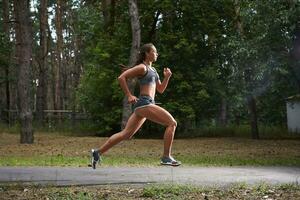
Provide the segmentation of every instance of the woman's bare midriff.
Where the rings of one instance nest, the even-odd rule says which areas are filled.
[[[140,95],[145,95],[149,96],[153,99],[154,99],[156,90],[156,84],[151,84],[147,85],[144,85],[140,86]]]

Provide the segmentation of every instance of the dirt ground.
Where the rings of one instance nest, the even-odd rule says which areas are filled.
[[[95,186],[53,187],[17,185],[13,186],[0,186],[0,199],[42,199],[46,200],[55,199],[203,199],[207,200],[226,199],[277,199],[281,200],[292,199],[300,199],[300,189],[299,185],[295,186],[277,187],[273,186],[243,187],[238,187],[222,189],[215,188],[207,189],[200,188],[194,189],[182,188],[176,189],[170,189],[158,186],[150,187],[142,185],[115,185]],[[175,139],[173,149],[174,155],[205,155],[209,156],[228,155],[238,155],[242,157],[261,158],[261,159],[270,157],[285,158],[290,157],[295,158],[299,158],[300,154],[300,140],[256,140],[241,138],[199,138],[195,139]],[[87,156],[91,148],[97,148],[107,140],[107,138],[91,137],[80,137],[66,136],[50,133],[39,133],[35,134],[35,143],[31,145],[19,144],[19,134],[0,133],[0,157],[13,156],[21,156],[25,157],[38,156],[53,156],[57,155],[72,156]],[[111,156],[122,155],[127,156],[145,156],[160,157],[163,149],[163,140],[141,139],[132,139],[123,142],[110,150],[106,155]]]
[[[292,157],[300,157],[300,140],[256,140],[241,138],[197,138],[195,139],[175,139],[173,146],[173,153],[175,156],[182,155],[206,155],[210,156],[227,155],[238,155],[242,157],[254,158],[275,157],[279,158]],[[31,145],[19,143],[19,134],[14,134],[0,133],[0,156],[45,156],[49,155],[80,156],[84,156],[88,155],[91,148],[97,148],[107,140],[107,138],[93,137],[80,137],[66,136],[50,133],[41,133],[35,134],[35,142]],[[163,140],[143,139],[133,139],[124,141],[110,150],[107,154],[112,156],[116,155],[137,156],[151,156],[160,157],[163,149]]]
[[[22,186],[0,186],[0,199],[6,200],[11,199],[40,199],[44,200],[61,199],[189,199],[206,200],[241,199],[260,199],[275,200],[300,199],[300,186],[280,186],[280,187],[261,185],[253,187],[241,186],[235,186],[227,188],[200,188],[180,186],[160,186],[124,185],[89,186],[81,187],[56,187],[26,186]]]

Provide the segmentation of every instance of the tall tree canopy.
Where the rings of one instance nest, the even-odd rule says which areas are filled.
[[[154,65],[161,75],[163,67],[169,67],[174,73],[165,94],[156,96],[156,101],[171,112],[178,122],[178,134],[192,134],[191,129],[207,126],[252,125],[252,138],[259,138],[259,124],[271,126],[286,126],[285,98],[299,93],[300,89],[300,39],[300,3],[296,1],[253,1],[177,0],[154,1],[150,0],[128,1],[107,0],[95,1],[76,0],[68,1],[30,1],[30,19],[32,23],[31,49],[33,53],[30,59],[30,67],[31,109],[35,111],[34,120],[45,119],[44,110],[69,110],[87,113],[93,124],[92,128],[103,136],[119,130],[123,112],[122,105],[123,95],[116,79],[121,72],[119,64],[129,65],[132,42],[138,36],[132,37],[132,12],[129,2],[137,2],[138,16],[140,27],[140,44],[151,42],[157,47],[159,54],[158,60]],[[13,43],[17,43],[17,24],[14,19],[16,9],[6,1],[1,1],[1,12],[0,81],[0,100],[1,118],[6,119],[5,110],[15,110],[17,106],[17,81],[16,76],[20,71],[12,61],[18,50],[13,48]],[[147,123],[143,130],[154,133],[159,128]]]

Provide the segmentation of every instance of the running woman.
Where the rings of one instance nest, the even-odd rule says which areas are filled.
[[[161,165],[179,166],[181,162],[174,159],[171,155],[171,150],[177,123],[170,113],[163,108],[155,104],[154,98],[156,91],[163,93],[167,86],[172,73],[169,68],[164,68],[163,74],[164,78],[162,82],[160,81],[158,73],[151,64],[157,60],[158,54],[154,45],[150,43],[141,46],[137,63],[134,67],[130,68],[122,73],[118,78],[121,87],[128,99],[128,103],[133,104],[133,112],[129,118],[125,128],[120,132],[113,135],[98,149],[92,149],[91,158],[92,156],[91,163],[94,170],[96,167],[97,163],[101,162],[101,156],[110,149],[110,148],[124,140],[129,139],[138,131],[146,119],[162,125],[166,127],[164,135],[164,150],[161,159]],[[140,93],[139,97],[134,96],[129,89],[126,80],[134,77],[138,78],[140,86]]]

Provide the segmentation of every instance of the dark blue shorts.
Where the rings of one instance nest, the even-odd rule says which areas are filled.
[[[139,108],[145,107],[152,104],[155,104],[155,101],[149,96],[140,96],[138,100],[133,106],[133,111],[134,111]]]

